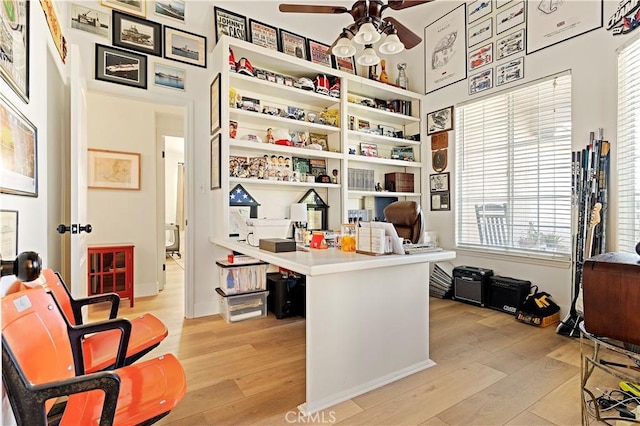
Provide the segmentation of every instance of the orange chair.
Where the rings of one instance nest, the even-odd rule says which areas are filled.
[[[150,424],[167,415],[184,396],[186,389],[186,378],[180,362],[173,355],[168,354],[143,362],[109,371],[80,375],[75,373],[78,338],[70,338],[67,323],[60,311],[55,307],[53,297],[42,288],[35,288],[7,295],[1,302],[2,320],[2,373],[3,381],[18,424],[47,424],[47,413],[59,397],[67,396],[68,400],[60,419],[59,425],[123,425]],[[104,327],[103,323],[76,326],[84,334],[100,331]]]
[[[114,320],[117,316],[120,299],[118,295],[114,293],[94,296],[76,300],[72,298],[60,275],[49,268],[41,270],[46,282],[45,288],[51,291],[64,314],[70,326],[82,325],[82,307],[91,304],[106,302],[111,302],[111,309],[109,319]],[[158,345],[168,334],[168,330],[162,321],[152,314],[147,313],[130,320],[131,330],[124,365],[128,365],[136,361]],[[84,338],[82,346],[83,358],[78,363],[83,372],[89,373],[115,367],[115,354],[121,338],[121,333],[117,330],[108,330]]]

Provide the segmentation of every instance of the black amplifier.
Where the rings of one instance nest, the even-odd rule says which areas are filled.
[[[453,269],[453,299],[481,306],[485,306],[485,290],[489,279],[493,274],[493,270],[469,266],[460,266]]]
[[[486,291],[486,307],[509,313],[515,315],[517,310],[521,308],[524,301],[530,290],[531,282],[502,276],[494,276],[490,278]]]

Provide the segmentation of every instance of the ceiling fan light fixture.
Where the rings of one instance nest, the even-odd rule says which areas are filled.
[[[356,52],[356,48],[347,37],[341,37],[333,48],[332,53],[337,57],[349,57],[353,56]]]
[[[400,40],[398,36],[394,33],[386,37],[386,39],[378,48],[381,54],[391,55],[392,54],[396,54],[404,50],[405,48],[404,44]]]
[[[361,55],[357,58],[357,63],[362,66],[372,66],[376,65],[380,63],[380,59],[374,50],[371,45],[367,45]]]
[[[362,24],[353,39],[354,42],[364,45],[376,43],[380,38],[380,34],[375,26],[371,22],[367,22]]]

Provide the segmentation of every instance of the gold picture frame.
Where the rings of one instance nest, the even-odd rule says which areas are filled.
[[[112,9],[117,10],[134,15],[141,17],[146,17],[146,1],[142,0],[101,0],[101,4]]]
[[[141,156],[139,153],[94,149],[88,149],[88,188],[93,189],[110,189],[133,190],[140,190],[141,174],[140,160]]]

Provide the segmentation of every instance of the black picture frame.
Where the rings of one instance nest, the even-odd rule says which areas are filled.
[[[15,21],[10,22],[5,13],[0,14],[0,26],[8,32],[5,36],[10,40],[14,42],[11,47],[13,54],[13,61],[0,61],[0,75],[14,91],[25,103],[29,104],[29,86],[30,30],[30,0],[21,0],[12,2],[18,6],[15,17]]]
[[[449,171],[444,173],[430,174],[429,176],[430,188],[430,192],[433,193],[441,192],[450,191],[450,175]]]
[[[100,80],[147,90],[147,56],[109,46],[97,44],[95,46],[95,79]]]
[[[312,63],[326,66],[330,68],[334,68],[334,58],[330,51],[331,46],[311,39],[307,39],[307,50],[309,57],[309,59]]]
[[[450,191],[444,191],[442,192],[435,192],[430,194],[431,202],[430,211],[451,211],[451,202]]]
[[[19,217],[19,212],[16,210],[12,210],[0,209],[0,258],[2,259],[9,260],[14,258],[18,255]]]
[[[156,56],[162,56],[162,41],[163,33],[161,24],[138,17],[116,11],[112,14],[112,45],[118,47]],[[147,41],[151,42],[150,46],[145,45]]]
[[[205,36],[200,35],[164,25],[164,58],[171,60],[205,68],[207,67],[207,40]]]
[[[221,188],[221,134],[219,133],[211,139],[210,148],[211,148],[210,155],[210,189],[212,190]]]
[[[297,57],[301,59],[308,60],[309,56],[307,50],[307,38],[283,29],[280,29],[279,35],[280,51],[290,56]]]
[[[214,6],[215,34],[216,32],[216,43],[220,41],[221,37],[225,35],[238,39],[246,41],[248,33],[247,28],[247,19],[245,16]]]
[[[212,135],[219,131],[221,127],[221,110],[220,106],[221,94],[220,77],[220,73],[218,73],[212,82],[210,86],[210,134]]]
[[[249,36],[248,40],[253,44],[272,50],[279,51],[280,47],[279,32],[278,28],[250,18],[249,21]]]
[[[355,75],[357,75],[357,68],[354,56],[343,58],[338,57],[334,55],[334,68],[341,71]]]
[[[453,130],[454,126],[454,106],[450,106],[445,108],[431,112],[427,114],[427,136],[439,132]]]

